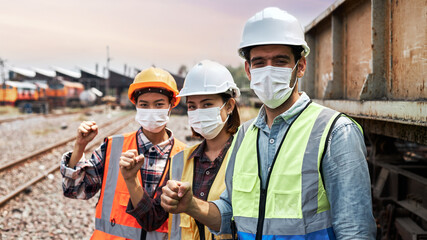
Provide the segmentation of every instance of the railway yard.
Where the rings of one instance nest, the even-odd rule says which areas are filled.
[[[105,136],[134,131],[139,127],[134,118],[134,111],[107,111],[103,109],[97,108],[88,111],[51,117],[36,116],[0,123],[0,132],[1,136],[0,149],[0,239],[89,239],[94,229],[94,217],[95,208],[98,198],[98,194],[88,201],[65,198],[62,193],[61,181],[62,177],[59,171],[59,164],[62,154],[67,151],[72,150],[77,128],[82,121],[93,120],[100,126],[98,135],[88,146],[88,154],[102,142]],[[172,115],[170,127],[176,136],[186,136],[191,134],[187,126],[186,116]],[[185,138],[180,138],[185,142]]]
[[[345,114],[357,121],[363,129],[367,151],[367,161],[369,168],[374,217],[377,225],[377,240],[400,240],[427,239],[427,20],[427,0],[337,0],[304,28],[305,40],[310,48],[305,71],[297,86],[315,102]],[[56,67],[52,73],[35,69],[27,70],[15,67],[9,70],[9,81],[4,81],[0,91],[0,105],[14,109],[14,114],[8,114],[0,107],[0,239],[89,239],[94,231],[94,215],[99,193],[88,201],[68,199],[63,196],[61,175],[59,169],[62,154],[73,149],[77,128],[82,121],[95,120],[99,128],[98,136],[88,145],[86,159],[106,136],[134,131],[140,126],[135,120],[134,106],[128,99],[128,89],[134,77],[108,70],[108,77],[93,74],[81,68],[77,75]],[[168,126],[177,138],[189,145],[197,143],[191,136],[186,114],[187,106],[182,100],[173,114],[170,118]],[[262,103],[249,89],[239,86],[243,95],[239,99],[241,123],[255,117]],[[179,90],[183,87],[184,75],[173,75]]]

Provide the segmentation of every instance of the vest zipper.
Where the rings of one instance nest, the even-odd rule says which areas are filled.
[[[290,125],[286,131],[275,154],[272,164],[268,172],[267,177],[266,185],[265,189],[263,189],[261,179],[260,157],[259,144],[258,145],[259,138],[259,134],[260,130],[258,127],[257,138],[257,154],[258,170],[258,174],[260,181],[260,196],[259,213],[258,217],[257,230],[255,239],[258,240],[262,240],[263,232],[263,226],[265,218],[265,213],[267,193],[270,177],[277,158],[279,153],[282,149],[282,145],[289,131],[293,124],[298,118],[305,109],[310,105],[312,101],[310,100],[309,102]]]

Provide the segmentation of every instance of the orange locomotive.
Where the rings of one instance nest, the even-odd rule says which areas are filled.
[[[47,112],[49,108],[63,107],[67,106],[76,107],[80,105],[79,95],[84,91],[84,86],[80,83],[66,81],[58,79],[53,82],[49,83],[49,85],[43,82],[34,82],[6,81],[2,84],[0,84],[0,105],[6,105],[19,107],[21,111],[30,113],[31,112]]]
[[[85,90],[83,84],[76,82],[72,82],[58,79],[53,82],[49,83],[49,87],[47,90],[47,94],[49,105],[53,108],[69,106],[72,107],[76,107],[80,105],[79,95]]]

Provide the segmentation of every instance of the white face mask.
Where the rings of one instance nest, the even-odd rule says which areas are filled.
[[[252,69],[250,70],[251,76],[250,87],[264,104],[270,108],[274,109],[278,107],[286,101],[290,96],[295,86],[296,80],[292,88],[290,85],[292,74],[293,71],[298,64],[298,61],[294,68],[289,68],[268,66],[260,68]]]
[[[136,108],[137,112],[135,118],[135,119],[142,127],[150,132],[157,133],[161,131],[163,127],[169,120],[169,108],[167,109],[154,109]]]
[[[220,114],[221,110],[225,105],[226,103],[221,107],[215,107],[204,109],[197,109],[192,111],[188,111],[188,118],[189,124],[193,129],[193,130],[201,135],[206,139],[210,140],[216,137],[222,129],[225,123],[227,122],[228,118],[223,122]]]

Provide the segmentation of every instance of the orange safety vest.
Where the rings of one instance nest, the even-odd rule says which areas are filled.
[[[95,230],[91,238],[96,240],[117,239],[141,239],[142,229],[134,217],[126,213],[126,210],[130,197],[125,181],[120,172],[119,164],[121,153],[131,149],[137,149],[136,131],[122,135],[115,135],[106,139],[107,147],[106,156],[104,166],[104,173],[100,197],[96,207],[95,224]],[[168,172],[170,164],[170,157],[177,153],[185,148],[185,144],[174,138],[174,144],[164,170],[158,186],[162,185]],[[147,232],[147,239],[152,238],[148,236],[168,232],[167,224],[167,220],[160,228],[152,232]],[[138,173],[138,178],[142,185],[141,175]],[[157,194],[153,196],[156,198]]]

